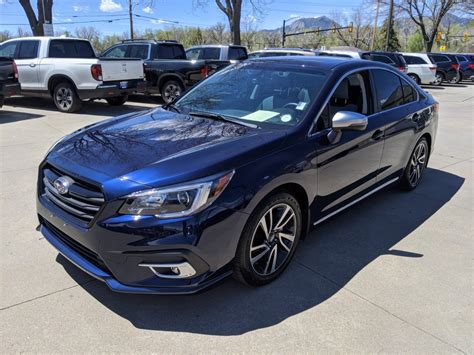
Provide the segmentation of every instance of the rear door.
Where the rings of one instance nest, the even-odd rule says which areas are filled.
[[[381,181],[398,177],[406,165],[416,131],[417,123],[419,117],[417,111],[418,93],[406,80],[399,75],[391,71],[382,69],[371,69],[371,76],[375,85],[375,107],[376,113],[371,117],[375,120],[377,120],[384,130],[384,147],[379,172],[377,179]]]
[[[15,61],[17,65],[19,74],[19,80],[21,84],[22,90],[35,90],[40,87],[39,82],[39,68],[40,60],[38,54],[40,44],[40,40],[20,40],[17,51],[15,57]]]

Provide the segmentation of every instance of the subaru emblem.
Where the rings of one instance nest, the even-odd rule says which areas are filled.
[[[57,178],[53,183],[55,189],[62,195],[67,194],[71,185],[73,181],[69,178],[65,176],[60,176],[62,177]]]

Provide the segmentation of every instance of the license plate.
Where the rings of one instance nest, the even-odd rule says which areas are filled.
[[[128,87],[128,83],[127,81],[124,81],[120,82],[120,88],[122,89],[126,89]]]

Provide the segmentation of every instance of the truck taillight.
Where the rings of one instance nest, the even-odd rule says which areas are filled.
[[[103,79],[102,72],[102,68],[100,64],[95,64],[91,66],[91,73],[93,78],[98,81],[102,81]]]
[[[458,71],[460,67],[460,64],[451,64],[451,66],[454,70]]]
[[[14,78],[17,79],[18,79],[19,75],[18,73],[18,69],[16,64],[15,61],[13,61],[12,66],[13,66],[13,70]]]
[[[205,65],[201,68],[200,73],[200,75],[203,77],[207,77],[209,74],[209,69],[207,65]]]
[[[402,72],[406,72],[407,71],[407,67],[403,66],[399,66],[398,69]]]
[[[469,69],[473,69],[474,71],[474,63],[471,63],[468,65]]]

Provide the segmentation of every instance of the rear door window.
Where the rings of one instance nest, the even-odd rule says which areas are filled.
[[[403,103],[406,104],[415,101],[417,96],[415,90],[408,82],[401,78],[403,97]]]
[[[155,57],[157,59],[186,59],[186,55],[183,47],[179,45],[167,44],[158,44],[157,49]]]
[[[51,40],[49,50],[49,57],[56,58],[95,58],[95,54],[90,43],[86,41],[76,40]]]
[[[15,59],[30,59],[37,58],[38,52],[39,41],[30,40],[28,41],[21,41],[18,53]]]
[[[394,108],[403,104],[404,102],[403,90],[401,84],[399,76],[387,70],[375,69],[371,71],[373,76],[373,81],[375,85],[377,100],[379,111],[382,111]]]
[[[199,59],[210,60],[219,60],[220,58],[220,53],[221,49],[219,48],[215,48],[212,47],[208,48],[201,48],[201,53],[200,51]]]
[[[148,52],[149,46],[145,44],[141,45],[130,45],[129,48],[129,52],[127,56],[131,58],[147,59],[148,57]]]
[[[128,46],[126,45],[118,45],[120,46],[116,46],[106,51],[103,55],[104,57],[108,57],[121,58],[125,57],[127,50]]]
[[[443,55],[432,55],[431,57],[434,61],[435,63],[450,62],[450,60],[447,56]]]

